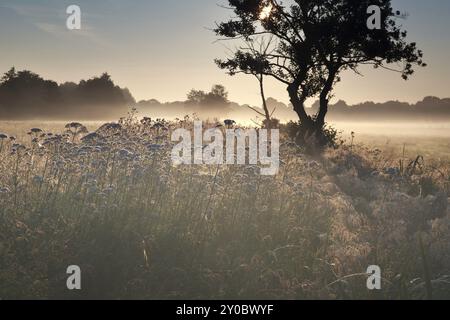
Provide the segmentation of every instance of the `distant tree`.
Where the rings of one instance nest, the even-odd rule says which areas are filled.
[[[261,57],[247,48],[240,48],[235,51],[235,56],[229,59],[217,61],[218,66],[234,74],[241,71],[254,72],[263,65],[263,74],[272,77],[286,85],[292,105],[301,122],[303,130],[301,137],[305,137],[323,132],[329,101],[336,83],[340,80],[339,75],[343,70],[352,70],[358,72],[357,67],[361,65],[371,65],[377,68],[383,68],[399,72],[405,80],[414,72],[413,65],[425,66],[422,60],[422,52],[416,48],[416,44],[405,42],[406,34],[397,23],[396,15],[391,6],[391,0],[294,0],[285,5],[281,2],[274,0],[228,0],[229,6],[234,12],[236,17],[217,25],[215,32],[218,36],[228,39],[243,39],[250,42],[262,35],[270,35],[276,39],[275,45],[269,53]],[[380,30],[370,30],[367,26],[367,8],[372,5],[380,6],[382,21]],[[315,116],[308,115],[305,109],[305,102],[309,97],[320,96],[320,108]],[[394,63],[404,64],[398,70],[388,66]]]
[[[82,108],[84,114],[87,115],[97,116],[103,113],[108,113],[112,116],[117,116],[120,114],[125,114],[129,105],[134,105],[135,101],[127,89],[122,89],[115,85],[108,73],[104,73],[99,77],[95,77],[88,80],[81,80],[77,89],[77,99],[73,99],[79,101],[79,107]]]
[[[187,95],[187,103],[191,105],[200,105],[205,99],[207,94],[203,91],[202,90],[198,90],[192,89]]]
[[[17,73],[15,67],[12,67],[10,70],[3,75],[0,81],[2,82],[0,83],[4,83],[13,80],[16,76],[17,78]]]
[[[161,107],[162,105],[163,104],[159,101],[155,99],[152,99],[148,100],[142,100],[137,103],[138,106],[143,107]]]
[[[195,111],[203,113],[214,114],[214,112],[223,112],[227,113],[230,103],[228,99],[228,93],[226,89],[223,85],[214,85],[211,89],[211,91],[207,93],[201,90],[191,90],[187,95],[187,99],[186,103],[188,107],[193,109]]]
[[[228,97],[228,93],[226,89],[223,85],[214,85],[211,90],[205,97],[202,103],[206,106],[217,107],[226,107],[229,103]]]
[[[135,101],[128,89],[122,89],[114,84],[109,74],[105,73],[99,77],[95,77],[88,80],[83,80],[78,84],[71,82],[67,82],[60,85],[53,81],[47,80],[28,70],[18,71],[12,68],[3,75],[0,82],[0,118],[34,118],[38,117],[53,118],[84,118],[88,119],[108,117],[112,118],[126,114],[127,106],[134,105]]]
[[[334,104],[330,105],[329,116],[335,120],[358,121],[356,120],[371,121],[386,121],[386,120],[402,122],[407,121],[439,121],[448,122],[450,118],[450,99],[440,99],[436,97],[425,97],[422,101],[412,104],[406,102],[394,101],[389,101],[382,103],[377,103],[369,101],[349,106],[345,101],[340,100]],[[314,112],[318,111],[320,107],[320,101],[318,100],[311,106]]]
[[[121,90],[124,101],[127,105],[132,105],[136,104],[136,100],[135,99],[128,88],[124,88],[122,89],[118,88]]]
[[[40,114],[47,115],[51,115],[56,109],[60,96],[57,83],[53,81],[45,80],[38,75],[30,71],[26,70],[17,72],[12,68],[2,77],[2,81],[0,85],[0,103],[1,107],[0,114],[5,114],[8,116],[14,114],[22,117],[28,115],[32,117]]]

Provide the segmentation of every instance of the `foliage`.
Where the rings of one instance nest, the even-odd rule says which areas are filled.
[[[308,128],[303,125],[301,121],[296,122],[291,121],[286,124],[285,129],[290,139],[294,141],[311,153],[315,153],[319,151],[323,150],[327,148],[334,148],[338,147],[341,143],[339,132],[331,126],[325,126],[321,131],[321,133],[313,132],[309,139],[321,139],[321,141],[315,141],[315,143],[308,143],[308,137],[306,140],[306,144],[303,138]],[[299,139],[300,136],[302,139]]]
[[[188,93],[187,98],[187,104],[195,106],[202,108],[213,109],[222,109],[227,108],[229,103],[228,98],[228,93],[225,87],[221,85],[214,85],[211,90],[211,91],[207,93],[201,90],[192,90]]]
[[[58,85],[55,81],[45,80],[35,73],[26,70],[18,72],[12,67],[2,78],[0,85],[0,119],[31,119],[36,118],[59,119],[63,118],[92,119],[100,117],[104,118],[105,113],[113,117],[125,115],[128,105],[136,103],[128,89],[122,89],[115,85],[109,74],[105,73],[100,76],[87,80],[82,80],[77,84],[69,82]]]
[[[248,43],[252,43],[262,36],[270,35],[274,41],[269,41],[273,44],[262,52],[254,49],[251,45],[237,48],[231,58],[215,60],[219,67],[228,71],[231,76],[238,73],[266,75],[275,79],[287,87],[292,105],[303,125],[319,132],[324,126],[330,97],[342,71],[352,70],[358,73],[358,65],[369,65],[399,72],[405,80],[414,72],[414,64],[421,67],[426,65],[422,60],[423,54],[415,44],[406,41],[407,32],[403,30],[396,20],[396,16],[391,6],[391,0],[372,1],[334,0],[291,1],[284,3],[274,0],[228,0],[229,7],[234,13],[234,17],[230,20],[219,23],[214,31],[220,37],[228,39],[243,39]],[[367,26],[367,8],[375,4],[380,7],[383,19],[381,30],[370,30]],[[320,109],[316,116],[311,117],[306,113],[304,104],[307,99],[316,96],[320,96]],[[404,65],[397,71],[388,66],[396,63]]]

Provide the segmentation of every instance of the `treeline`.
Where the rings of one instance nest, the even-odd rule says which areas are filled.
[[[350,121],[439,121],[450,121],[450,98],[441,99],[436,97],[429,96],[414,104],[397,101],[389,101],[384,103],[366,102],[350,106],[346,102],[341,100],[330,106],[328,117],[329,120]],[[312,115],[317,111],[320,103],[316,102],[310,111]]]
[[[105,73],[98,77],[80,81],[79,83],[69,82],[59,84],[54,81],[44,79],[39,75],[27,70],[17,71],[13,67],[0,79],[0,119],[22,120],[31,119],[72,119],[89,120],[110,118],[112,119],[126,115],[128,108],[136,103],[128,89],[123,89],[115,85],[109,74]]]
[[[117,119],[125,115],[131,107],[136,107],[142,116],[150,116],[156,118],[181,118],[186,115],[197,114],[200,118],[218,119],[231,118],[247,122],[253,120],[257,122],[262,120],[257,112],[264,112],[259,106],[241,105],[229,100],[226,88],[221,85],[214,85],[210,91],[192,90],[187,94],[185,101],[168,102],[164,103],[154,99],[141,101],[137,103],[128,89],[116,86],[108,73],[86,80],[82,80],[78,83],[70,82],[59,84],[51,80],[45,80],[40,76],[28,70],[18,71],[12,68],[0,78],[0,119],[5,120],[45,119],[52,120],[64,119],[71,120],[104,120]],[[427,97],[415,104],[393,101],[382,103],[366,102],[355,105],[349,105],[343,100],[329,106],[328,121],[450,121],[450,98],[442,99],[435,97]],[[267,98],[267,104],[268,108],[275,118],[285,122],[298,119],[291,105],[285,104],[272,98]],[[311,115],[316,114],[319,106],[318,101],[307,111]]]
[[[194,114],[201,118],[208,119],[219,119],[230,118],[247,121],[254,120],[255,122],[262,121],[261,116],[257,114],[264,112],[262,108],[245,104],[243,105],[228,100],[228,93],[222,85],[214,85],[209,92],[198,90],[191,90],[187,95],[187,101],[167,102],[163,103],[155,99],[138,101],[137,108],[140,114],[151,117],[172,119]],[[291,107],[272,98],[267,98],[267,104],[271,112],[274,111],[274,116],[278,119],[284,122],[296,119],[296,114]]]
[[[391,101],[383,103],[367,102],[354,105],[349,105],[342,100],[330,105],[327,118],[328,122],[333,121],[450,121],[450,98],[442,99],[435,97],[426,97],[422,101],[412,104],[396,101]],[[149,115],[153,117],[168,117],[170,118],[181,117],[186,114],[196,113],[200,115],[205,115],[201,110],[209,110],[205,104],[202,109],[196,105],[189,102],[179,102],[161,103],[157,100],[139,101],[138,108],[141,113]],[[246,105],[241,105],[233,102],[229,102],[225,108],[215,108],[214,112],[210,112],[206,113],[209,118],[220,118],[229,117],[247,121],[254,120],[259,116],[255,111],[263,112],[262,108]],[[267,104],[268,108],[275,118],[285,122],[292,120],[296,121],[298,118],[291,105],[285,104],[272,98],[267,98]],[[307,109],[308,114],[314,116],[318,110],[319,103],[315,102],[312,107]]]

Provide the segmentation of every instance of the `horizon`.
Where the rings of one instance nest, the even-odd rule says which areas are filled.
[[[82,11],[82,29],[78,31],[68,31],[64,23],[68,15],[64,12],[71,1],[43,0],[39,2],[3,0],[0,6],[0,42],[9,43],[10,50],[1,54],[0,69],[7,71],[12,64],[18,69],[28,69],[56,82],[77,81],[108,71],[118,86],[128,88],[137,101],[153,99],[160,101],[183,101],[190,89],[208,90],[215,83],[224,85],[230,92],[230,100],[255,105],[261,105],[257,84],[252,77],[244,76],[231,77],[214,65],[213,59],[223,57],[229,43],[216,41],[216,37],[210,29],[215,22],[230,16],[230,12],[219,6],[223,1],[192,0],[186,3],[173,0],[148,2],[140,0],[129,2],[110,0],[100,2],[76,1]],[[363,77],[347,72],[343,73],[342,82],[337,85],[332,103],[341,100],[354,104],[370,101],[377,103],[388,101],[402,101],[414,104],[427,96],[449,97],[447,85],[450,79],[450,66],[447,62],[447,54],[450,50],[450,35],[447,31],[450,27],[445,15],[450,9],[450,2],[442,0],[435,0],[433,6],[417,1],[393,0],[394,8],[410,15],[402,24],[409,32],[409,41],[416,41],[424,53],[428,67],[418,70],[409,81],[402,80],[398,74],[370,68],[360,68]],[[287,105],[289,100],[285,88],[269,78],[266,83],[266,94]],[[311,106],[315,99],[309,99],[307,105]]]
[[[350,103],[344,99],[335,99],[329,104],[332,106],[342,101],[348,105],[346,106],[355,106],[367,103],[382,104],[392,102],[407,103],[413,105],[423,101],[427,98],[437,98],[443,100],[450,99],[450,95],[448,96],[443,96],[425,95],[424,97],[416,101],[411,102],[398,99],[382,101],[378,101],[366,100],[353,103]],[[161,104],[180,103],[184,103],[188,99],[180,100],[162,101],[155,98],[150,97],[146,99],[137,99],[129,87],[125,85],[125,86],[120,89],[128,89],[135,100],[137,105],[144,102],[148,102],[154,100]],[[81,79],[77,82],[69,80],[63,82],[59,82],[49,78],[46,78],[39,74],[36,74],[45,80],[54,81],[60,86],[66,83],[73,83],[77,84],[81,81],[83,81],[100,77],[102,75],[94,75],[84,79]],[[290,106],[292,104],[290,102],[286,103],[274,97],[269,95],[266,99],[266,101],[273,99],[277,102],[285,104],[286,106]],[[241,106],[249,105],[251,106],[253,105],[244,101],[237,101],[231,100],[228,102],[238,104]],[[310,105],[306,106],[308,109],[313,108],[313,104],[318,101],[318,97],[316,100],[312,99]],[[33,70],[18,70],[16,67],[16,72],[25,71],[29,71],[35,73]],[[5,74],[6,72],[0,71],[0,75]],[[211,87],[216,84],[211,84],[210,88]],[[105,73],[110,74],[107,70]],[[110,79],[115,82],[114,78]],[[259,108],[262,106],[254,106]],[[10,69],[15,67],[13,65]]]

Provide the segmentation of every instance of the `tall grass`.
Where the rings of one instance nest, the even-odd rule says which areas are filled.
[[[381,151],[345,144],[314,159],[307,156],[284,135],[281,151],[282,166],[279,175],[272,177],[261,176],[256,166],[172,166],[170,134],[175,128],[193,126],[189,118],[175,122],[139,120],[132,115],[114,125],[104,125],[95,134],[60,134],[36,131],[30,133],[29,142],[20,145],[9,139],[2,140],[0,161],[0,299],[37,299],[291,299],[415,299],[432,298],[450,298],[450,219],[448,203],[450,173],[448,163],[438,166],[418,165],[408,172],[401,169],[399,159],[386,159]],[[366,287],[366,270],[369,265],[379,265],[384,273],[382,291],[369,291]],[[80,265],[82,272],[82,291],[67,291],[67,266]]]

